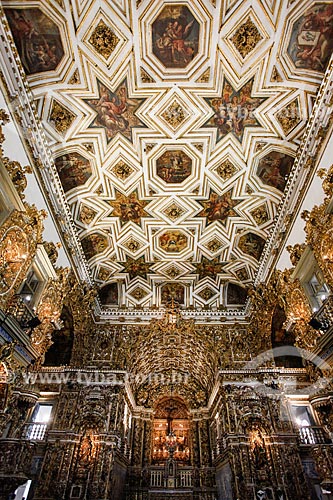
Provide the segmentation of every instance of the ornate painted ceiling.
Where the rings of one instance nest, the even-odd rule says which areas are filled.
[[[159,307],[172,298],[185,307],[238,310],[246,303],[246,289],[255,280],[294,172],[294,160],[333,46],[333,2],[288,0],[237,1],[233,0],[99,0],[8,0],[2,2],[12,34],[53,158],[53,173],[60,187],[60,194],[52,199],[54,214],[61,220],[61,206],[69,207],[72,227],[84,255],[84,273],[100,287],[99,298],[103,308]]]

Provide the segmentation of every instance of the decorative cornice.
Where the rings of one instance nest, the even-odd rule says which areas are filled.
[[[99,322],[103,323],[107,320],[110,324],[115,323],[139,324],[137,323],[143,324],[150,321],[155,318],[157,319],[161,319],[167,310],[163,308],[154,309],[150,308],[126,309],[116,308],[109,308],[106,310],[98,309],[96,308],[95,312]],[[191,319],[199,323],[202,322],[206,324],[208,323],[212,325],[222,323],[227,325],[229,320],[233,322],[236,320],[243,323],[248,321],[246,313],[242,311],[230,311],[224,310],[220,311],[187,309],[188,310],[181,310],[181,315],[183,319]]]

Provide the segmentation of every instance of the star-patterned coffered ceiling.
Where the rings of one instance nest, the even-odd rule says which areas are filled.
[[[293,169],[294,160],[332,49],[333,29],[333,2],[293,0],[223,0],[99,0],[6,0],[2,3],[54,160],[53,173],[62,185],[62,200],[52,200],[55,215],[62,203],[68,206],[90,278],[101,290],[102,308],[158,307],[172,298],[184,307],[241,310],[246,300],[246,289],[255,280]]]

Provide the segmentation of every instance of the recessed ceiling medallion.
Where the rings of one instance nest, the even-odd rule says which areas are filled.
[[[299,107],[299,103],[297,99],[295,99],[288,104],[288,105],[283,108],[275,115],[281,126],[285,135],[288,135],[301,121],[300,111]]]
[[[168,230],[163,233],[159,238],[159,247],[167,253],[178,253],[185,249],[188,245],[188,238],[182,231],[176,230]]]
[[[119,42],[119,38],[115,34],[110,27],[105,24],[103,20],[100,20],[99,24],[96,27],[89,38],[89,42],[97,52],[101,55],[106,59],[108,59],[116,47]]]
[[[133,173],[134,169],[125,163],[124,161],[120,160],[118,163],[111,168],[111,171],[118,179],[123,181],[127,179]]]
[[[169,184],[180,184],[191,175],[192,169],[192,160],[186,153],[181,150],[167,150],[157,159],[156,163],[156,167],[157,175],[165,182]]]
[[[161,116],[165,121],[171,127],[175,130],[184,122],[189,115],[185,109],[181,106],[182,105],[175,100],[170,104],[170,105],[161,115]]]
[[[73,123],[76,117],[74,113],[73,113],[66,107],[61,103],[55,100],[52,101],[51,109],[49,117],[49,121],[55,129],[59,134],[64,135],[69,129]]]
[[[245,58],[248,54],[254,50],[257,45],[263,38],[259,31],[257,27],[249,17],[236,31],[232,37],[231,40],[234,45],[242,57]]]
[[[232,177],[237,171],[236,167],[232,164],[230,160],[225,160],[224,162],[219,165],[216,169],[216,173],[225,181]]]
[[[177,205],[174,201],[172,203],[162,210],[161,212],[172,221],[174,222],[179,219],[182,215],[184,215],[186,211],[183,207],[178,204]]]

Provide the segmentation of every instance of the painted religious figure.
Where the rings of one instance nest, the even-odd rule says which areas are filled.
[[[5,9],[6,14],[21,61],[27,75],[54,70],[56,69],[64,54],[59,29],[55,23],[38,8],[28,8],[26,9]]]
[[[181,252],[185,248],[186,248],[188,243],[188,239],[186,235],[182,232],[178,230],[173,230],[171,231],[167,231],[159,237],[159,246],[165,251],[169,253],[177,253]]]
[[[179,305],[184,305],[184,286],[176,283],[166,283],[161,289],[161,303],[163,304],[167,304],[171,302],[172,300]]]
[[[150,201],[140,200],[137,191],[133,191],[129,196],[127,196],[120,192],[116,190],[115,192],[116,200],[108,200],[108,202],[113,208],[111,215],[113,217],[119,217],[120,221],[122,225],[130,221],[131,221],[139,225],[142,217],[149,217],[149,215],[144,208],[149,204]]]
[[[179,150],[168,150],[161,155],[157,160],[156,165],[157,171],[157,175],[163,180],[167,183],[171,183],[178,184],[183,182],[187,178],[191,175],[192,167],[192,161],[183,151]]]
[[[210,277],[214,280],[218,274],[223,273],[223,269],[227,262],[220,262],[218,256],[213,259],[208,259],[203,256],[201,262],[194,264],[196,271],[199,275],[200,280],[206,277]]]
[[[294,24],[288,48],[288,53],[297,68],[306,69],[315,71],[324,72],[333,49],[333,4],[331,3],[314,3],[312,7],[305,12]]]
[[[88,180],[92,173],[90,161],[78,153],[74,152],[75,153],[67,153],[55,159],[55,165],[57,169],[59,176],[65,192],[69,191],[69,190],[82,185]]]
[[[207,218],[207,225],[215,221],[220,221],[225,224],[228,217],[233,216],[238,216],[234,209],[234,207],[240,202],[232,199],[232,190],[231,190],[221,195],[211,191],[209,197],[208,201],[202,201],[199,203],[203,206],[203,210],[199,212],[198,216]]]
[[[259,162],[256,173],[263,183],[278,189],[283,192],[294,160],[291,156],[275,151],[273,151],[261,159]]]
[[[262,252],[265,244],[265,240],[257,234],[250,232],[245,235],[241,236],[239,240],[239,247],[244,253],[249,255],[253,257],[259,261]]]
[[[144,126],[135,113],[137,109],[143,101],[143,99],[129,98],[128,93],[127,79],[126,78],[114,92],[109,89],[97,79],[98,91],[98,99],[84,99],[88,104],[97,114],[89,128],[97,128],[104,127],[108,141],[112,140],[115,136],[119,133],[131,140],[132,140],[132,128]]]
[[[171,4],[166,5],[152,25],[152,32],[153,52],[166,68],[185,68],[198,53],[199,37],[199,24],[187,6],[178,4]]]
[[[113,282],[104,286],[99,290],[98,294],[102,304],[105,305],[118,305],[118,286],[117,282]]]
[[[102,235],[98,233],[93,233],[84,237],[81,241],[82,247],[84,252],[87,259],[88,260],[99,253],[103,252],[107,248],[108,244],[107,237]]]
[[[127,272],[129,275],[130,279],[133,279],[137,277],[147,278],[147,273],[151,272],[150,271],[150,263],[146,262],[145,261],[144,257],[140,257],[139,259],[133,259],[129,257],[128,257],[126,261],[127,262],[121,262],[121,263],[124,267],[124,271],[122,272]]]
[[[237,91],[233,89],[229,82],[225,80],[221,97],[206,98],[206,100],[214,112],[214,115],[205,123],[205,127],[217,126],[217,142],[229,133],[233,133],[236,138],[241,141],[243,136],[245,127],[252,126],[260,126],[254,112],[264,100],[263,98],[252,97],[253,78]]]
[[[229,283],[228,285],[227,292],[227,303],[231,305],[236,305],[243,304],[246,302],[247,296],[247,292],[245,288],[233,283]]]

